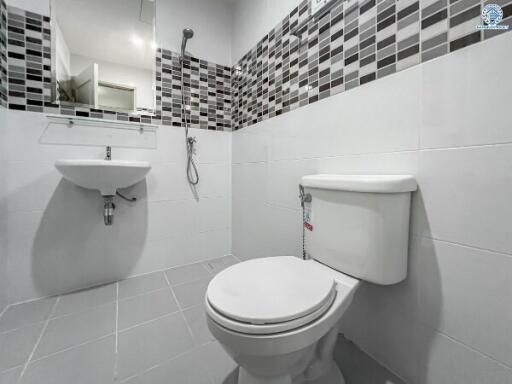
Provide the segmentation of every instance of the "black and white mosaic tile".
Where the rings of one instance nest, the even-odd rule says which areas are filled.
[[[186,56],[183,63],[183,77],[185,101],[187,108],[187,120],[191,127],[213,130],[231,130],[231,68],[219,65],[194,57]],[[184,118],[181,107],[182,101],[182,89],[181,66],[178,54],[164,49],[157,61],[157,86],[159,90],[157,100],[157,105],[161,110],[162,122],[167,125],[182,126]]]
[[[7,73],[7,55],[6,57],[7,49],[7,8],[6,4],[4,0],[0,0],[0,106],[7,107],[8,100],[7,93],[7,86],[8,82]]]
[[[304,0],[233,67],[232,76],[233,88],[232,119],[233,129],[239,129],[353,88],[457,50],[504,32],[500,31],[479,31],[476,26],[483,23],[480,16],[482,7],[489,3],[497,3],[502,7],[504,15],[501,25],[512,25],[512,0],[348,0],[336,6],[328,14],[300,28],[300,40],[293,34],[309,15],[309,2]]]
[[[2,28],[0,28],[0,44],[2,44],[2,80],[0,84],[0,93],[2,104],[10,109],[125,121],[182,126],[184,121],[181,105],[181,78],[178,54],[165,50],[159,49],[156,54],[156,111],[139,111],[133,114],[61,104],[54,104],[51,100],[51,39],[50,18],[7,5],[1,0],[2,4]],[[185,90],[187,109],[187,120],[191,127],[224,131],[231,130],[231,85],[230,80],[231,68],[222,66],[192,57],[187,57],[184,63]]]

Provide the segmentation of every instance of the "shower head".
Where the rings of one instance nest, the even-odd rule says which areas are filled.
[[[193,37],[194,36],[194,32],[193,30],[189,28],[185,28],[183,31],[183,34],[184,38],[189,39]]]
[[[183,35],[181,49],[181,55],[180,59],[183,60],[185,54],[185,50],[188,39],[190,39],[194,36],[194,32],[193,30],[189,28],[185,28],[183,31]]]

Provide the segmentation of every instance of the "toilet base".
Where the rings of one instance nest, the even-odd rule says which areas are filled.
[[[268,378],[258,377],[253,377],[241,367],[239,369],[239,373],[238,384],[345,384],[344,378],[340,370],[336,364],[332,364],[331,369],[329,370],[322,376],[313,380],[306,380],[301,377],[294,380],[292,380],[290,376]]]

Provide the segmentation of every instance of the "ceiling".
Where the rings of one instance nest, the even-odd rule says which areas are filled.
[[[54,0],[52,12],[56,15],[57,22],[71,53],[91,57],[95,59],[146,69],[151,69],[154,63],[154,29],[152,21],[154,17],[154,2],[150,0]]]

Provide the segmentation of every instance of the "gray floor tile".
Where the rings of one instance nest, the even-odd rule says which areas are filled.
[[[118,324],[119,330],[122,330],[156,318],[179,310],[178,306],[170,289],[168,287],[162,290],[156,291],[143,295],[133,297],[119,301],[119,322]]]
[[[202,263],[205,268],[213,275],[215,275],[225,269],[237,263],[238,262],[236,258],[233,256],[230,255],[211,260],[206,261]]]
[[[196,345],[201,345],[216,340],[210,332],[207,325],[206,318],[206,314],[205,310],[204,305],[198,305],[193,307],[189,308],[184,311],[184,315],[189,326],[192,331],[194,341]]]
[[[201,280],[174,286],[173,289],[179,304],[184,309],[196,305],[203,304],[206,292],[207,287],[209,283],[209,279]]]
[[[21,379],[20,384],[112,384],[114,379],[115,355],[115,336],[109,336],[109,337],[40,359],[30,363],[27,370]]]
[[[122,299],[146,293],[167,287],[167,282],[165,278],[164,272],[158,272],[132,278],[119,282],[119,299]]]
[[[35,358],[37,358],[96,339],[111,334],[115,333],[116,309],[115,303],[111,303],[85,311],[53,319],[49,323],[35,352]]]
[[[0,384],[16,384],[19,377],[22,371],[22,367],[17,368],[13,369],[0,373]]]
[[[336,361],[346,380],[347,384],[405,384],[401,379],[397,377],[361,350],[353,343],[340,335],[336,344],[334,356]]]
[[[26,363],[38,339],[44,324],[44,322],[32,325],[0,334],[0,372]]]
[[[238,366],[217,342],[213,342],[200,347],[199,352],[200,360],[205,364],[211,379],[214,384],[236,384],[238,381]]]
[[[117,292],[116,291],[116,283],[79,291],[61,296],[53,317],[56,317],[89,309],[98,306],[116,301]]]
[[[167,276],[172,286],[177,285],[199,280],[209,278],[210,274],[206,268],[200,263],[196,263],[190,265],[174,268],[166,271]]]
[[[193,346],[193,340],[180,313],[176,313],[160,318],[156,320],[119,333],[118,344],[118,373],[120,381],[141,372],[188,351],[192,350]]]
[[[203,364],[200,363],[200,357],[198,351],[192,351],[192,352],[176,358],[151,369],[136,377],[124,383],[125,384],[168,384],[172,383],[181,384],[211,384],[211,382],[207,371]]]
[[[45,321],[50,313],[57,298],[47,298],[39,300],[21,304],[10,306],[0,318],[0,332],[22,327],[27,325]]]

